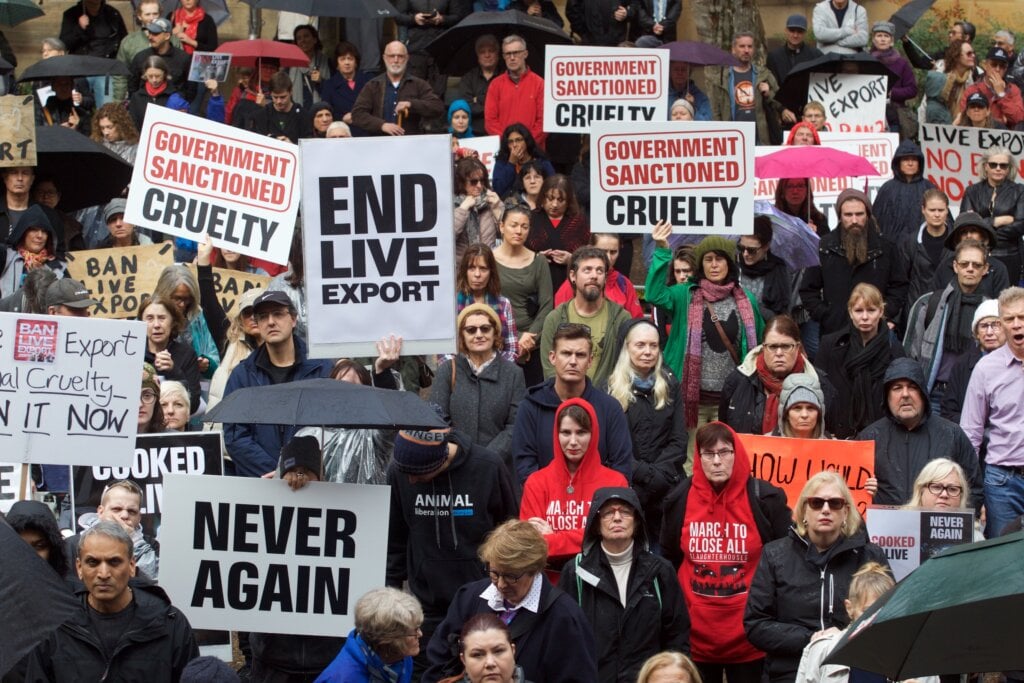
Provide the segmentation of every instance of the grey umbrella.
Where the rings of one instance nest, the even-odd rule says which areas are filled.
[[[12,26],[12,27],[29,20],[44,15],[44,13],[40,6],[32,0],[0,0],[0,25]]]

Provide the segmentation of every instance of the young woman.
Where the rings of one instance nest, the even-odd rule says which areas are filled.
[[[218,249],[214,248],[211,254],[211,266],[251,274],[266,276],[268,275],[267,271],[253,263],[247,255],[246,255],[223,248]]]
[[[102,105],[95,113],[90,137],[95,141],[103,145],[125,160],[129,165],[134,163],[139,137],[138,130],[128,112],[122,104],[113,102]]]
[[[157,372],[151,363],[144,363],[143,367],[139,410],[138,414],[137,433],[142,434],[158,433],[164,431],[164,418],[160,403],[160,386]]]
[[[460,659],[465,669],[464,673],[460,676],[443,679],[440,683],[526,683],[522,669],[515,664],[515,646],[512,641],[508,626],[493,613],[480,613],[467,620],[463,626],[458,642]]]
[[[666,286],[670,287],[687,282],[693,275],[696,270],[696,263],[694,258],[692,245],[681,245],[674,249],[672,257],[672,266],[667,275]],[[672,322],[672,315],[670,311],[660,306],[653,306],[653,320],[658,328],[662,349],[667,342]]]
[[[703,683],[700,674],[690,658],[680,652],[666,651],[649,658],[641,669],[637,679],[637,683]]]
[[[190,415],[199,409],[200,402],[200,373],[197,357],[190,344],[179,340],[178,336],[186,326],[185,319],[178,306],[172,301],[154,296],[141,308],[138,319],[146,323],[147,329],[147,340],[144,360],[152,365],[162,379],[172,379],[182,382],[188,390],[190,398]]]
[[[530,161],[536,160],[546,167],[546,175],[554,175],[555,169],[550,163],[526,126],[517,123],[509,126],[503,131],[501,138],[493,172],[493,181],[495,190],[501,196],[505,196],[512,190],[516,175],[524,164]]]
[[[494,246],[498,233],[498,227],[503,207],[499,195],[491,189],[486,167],[478,159],[470,157],[459,160],[455,167],[454,227],[455,235],[456,263],[460,262],[468,245],[480,243],[489,247]]]
[[[588,222],[577,201],[573,184],[566,175],[554,174],[546,179],[540,191],[540,206],[531,213],[531,226],[527,246],[547,259],[551,273],[552,284],[556,291],[567,279],[567,268],[574,250],[589,243],[590,233]]]

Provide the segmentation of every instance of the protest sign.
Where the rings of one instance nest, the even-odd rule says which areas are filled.
[[[33,166],[37,165],[35,131],[35,115],[32,95],[7,95],[0,97],[0,167]]]
[[[92,295],[99,303],[93,307],[91,315],[104,318],[133,318],[139,313],[142,297],[151,295],[164,268],[174,263],[174,251],[172,242],[130,247],[119,247],[72,252],[67,256],[67,268],[71,276],[83,282]]]
[[[80,465],[72,468],[75,518],[84,512],[93,512],[100,503],[104,491],[112,482],[128,479],[139,485],[143,492],[141,507],[142,527],[147,536],[155,537],[160,527],[163,504],[163,480],[165,475],[172,473],[195,475],[201,474],[220,475],[223,469],[223,444],[221,432],[171,432],[158,434],[141,434],[136,437],[133,460],[129,466]]]
[[[129,223],[177,237],[199,240],[203,234],[209,234],[213,245],[280,264],[286,264],[298,207],[298,150],[293,144],[159,106],[149,106],[141,134],[124,218]]]
[[[337,636],[353,628],[353,604],[363,593],[384,583],[390,497],[389,487],[315,482],[295,492],[282,480],[167,474],[164,479],[164,500],[167,512],[161,531],[161,584],[194,627],[248,630],[290,634]]]
[[[0,463],[0,512],[7,513],[13,504],[19,501],[28,499],[31,491],[29,467],[19,463]]]
[[[493,179],[493,175],[496,158],[500,145],[500,136],[495,135],[493,136],[483,136],[468,138],[462,138],[457,141],[459,147],[475,150],[478,154],[478,158],[484,165],[487,170],[488,177]]]
[[[203,83],[211,79],[222,83],[226,80],[231,59],[231,55],[226,53],[196,51],[192,55],[192,59],[189,72],[188,81]]]
[[[546,132],[569,133],[590,133],[593,125],[598,121],[616,122],[617,130],[623,130],[623,122],[662,121],[667,120],[668,96],[667,90],[669,59],[669,51],[657,49],[547,45],[545,51],[544,108],[543,128]]]
[[[121,466],[130,462],[136,433],[143,360],[145,351],[146,329],[142,322],[0,313],[0,443],[8,459],[21,458],[21,462],[57,464],[100,464]]]
[[[895,579],[899,582],[923,562],[939,552],[953,546],[974,542],[974,515],[972,510],[905,508],[881,506],[869,506],[867,510],[867,526],[870,531],[870,540],[884,550]]]
[[[679,233],[710,234],[742,234],[748,232],[753,221],[755,128],[753,123],[687,122],[632,123],[624,133],[621,125],[600,123],[593,126],[591,153],[592,224],[614,232],[647,234],[658,220],[669,220]]]
[[[243,294],[252,289],[265,289],[269,283],[271,278],[265,275],[260,275],[222,268],[214,267],[212,270],[214,289],[218,299],[226,315],[230,318],[233,314],[237,300]],[[195,264],[190,264],[190,269],[198,276]]]
[[[949,197],[951,210],[955,213],[959,211],[960,204],[967,186],[978,181],[979,163],[986,150],[992,147],[1005,147],[1017,161],[1019,175],[1024,176],[1024,131],[1015,131],[931,124],[922,124],[920,134],[921,145],[925,158],[924,172],[926,177]]]
[[[809,78],[808,101],[819,101],[824,105],[827,113],[826,129],[836,132],[886,132],[888,128],[886,117],[888,75],[822,73],[812,72]]]
[[[330,140],[302,140],[300,146],[302,165],[303,229],[310,357],[319,358],[376,355],[375,341],[392,334],[403,337],[403,354],[451,353],[455,347],[455,284],[452,171],[449,135],[421,135],[408,137],[356,138],[346,141],[346,164],[337,164],[337,146]]]
[[[872,499],[865,489],[867,479],[874,476],[874,443],[869,441],[845,441],[818,439],[800,439],[742,434],[737,434],[751,459],[751,475],[785,490],[790,507],[795,507],[803,487],[812,476],[823,471],[834,471],[844,479],[852,494],[859,511],[863,514]]]

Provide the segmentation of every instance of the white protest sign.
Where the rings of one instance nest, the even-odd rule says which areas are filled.
[[[210,234],[213,245],[276,263],[286,265],[299,204],[298,187],[298,149],[293,144],[159,106],[149,106],[141,134],[125,214],[125,221],[177,237],[199,240],[203,234]]]
[[[499,150],[500,142],[500,136],[495,135],[493,136],[483,136],[468,138],[463,138],[458,140],[458,146],[476,151],[479,159],[484,165],[487,171],[488,177],[493,179],[493,173],[496,160],[496,156]]]
[[[295,492],[282,480],[166,474],[164,478],[164,514],[161,532],[161,585],[194,628],[236,629],[289,634],[336,636],[352,629],[354,601],[369,590],[384,585],[390,499],[389,487],[315,482]]]
[[[623,129],[623,122],[667,120],[669,51],[662,49],[653,49],[548,45],[545,50],[544,109],[543,129],[547,132],[564,132],[590,133],[592,125],[599,121],[618,122],[618,129]]]
[[[679,234],[735,234],[748,232],[754,216],[754,124],[726,122],[663,122],[633,123],[626,132],[619,124],[600,123],[594,125],[591,140],[591,225],[615,232],[647,234],[659,220],[669,220]]]
[[[884,75],[852,74],[836,74],[812,72],[809,77],[808,100],[821,102],[825,107],[827,114],[826,125],[829,131],[842,132],[886,132],[888,128],[886,117],[886,108],[888,76]]]
[[[7,513],[17,501],[28,499],[30,493],[29,476],[29,467],[19,463],[12,463],[0,462],[0,512]]]
[[[376,340],[391,334],[403,337],[403,354],[451,353],[455,347],[455,283],[451,148],[449,135],[421,135],[405,137],[354,138],[346,141],[346,162],[338,165],[337,146],[328,140],[301,140],[300,148],[302,160],[303,238],[309,316],[308,337],[311,358],[376,355]]]
[[[146,333],[142,322],[70,317],[40,316],[0,313],[0,444],[6,459],[23,462],[70,465],[81,464],[121,466],[132,462],[135,441]]]
[[[896,581],[900,581],[923,562],[939,552],[955,545],[970,543],[974,540],[973,511],[958,509],[933,509],[869,506],[867,510],[866,523],[870,533],[870,540],[884,550]]]
[[[925,157],[924,175],[949,197],[951,210],[958,212],[966,188],[978,180],[978,165],[985,151],[992,147],[1006,147],[1018,162],[1018,176],[1024,176],[1021,170],[1024,166],[1024,132],[932,124],[922,124],[920,132],[921,147]]]

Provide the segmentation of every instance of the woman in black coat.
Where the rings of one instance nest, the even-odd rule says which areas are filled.
[[[982,154],[978,169],[979,180],[966,189],[960,207],[960,213],[972,211],[989,220],[997,235],[997,242],[992,247],[991,255],[999,259],[1007,268],[1011,285],[1016,285],[1021,278],[1020,240],[1024,233],[1024,186],[1015,182],[1018,162],[1005,147],[990,147]]]
[[[191,344],[177,340],[178,336],[186,327],[184,316],[173,302],[154,297],[150,299],[140,311],[138,319],[147,324],[147,340],[144,361],[153,365],[161,378],[179,381],[187,387],[191,399],[190,414],[194,414],[199,409],[201,392],[198,358]]]

